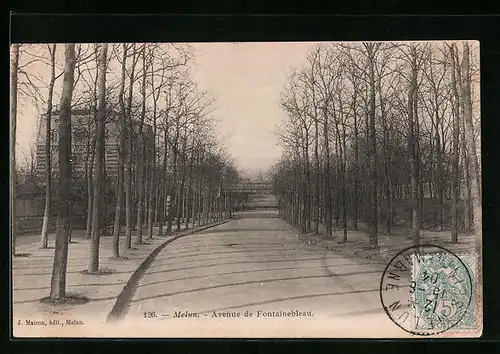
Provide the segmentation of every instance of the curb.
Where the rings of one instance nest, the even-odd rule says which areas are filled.
[[[399,251],[393,252],[388,252],[389,257],[383,257],[380,253],[380,248],[378,252],[374,253],[374,250],[366,249],[357,247],[349,249],[349,246],[345,246],[329,245],[328,242],[329,240],[322,239],[316,235],[313,235],[313,237],[308,237],[307,235],[299,234],[299,240],[310,245],[314,245],[322,247],[329,251],[337,253],[346,255],[353,258],[366,259],[370,260],[383,265],[387,265],[393,257]],[[430,242],[431,244],[442,247],[446,249],[451,251],[450,246],[441,242]],[[405,248],[407,246],[401,246],[400,250]],[[454,249],[453,252],[457,252]]]
[[[112,309],[108,315],[106,322],[115,322],[124,318],[127,313],[127,307],[133,295],[133,293],[138,283],[157,256],[166,246],[177,239],[197,233],[201,231],[221,225],[234,219],[228,219],[223,221],[218,222],[196,229],[187,231],[187,232],[177,235],[165,241],[155,248],[150,253],[133,273],[125,285],[123,289],[117,297]]]
[[[381,264],[386,265],[388,261],[378,253],[373,255],[372,253],[363,255],[363,252],[370,251],[370,250],[359,248],[350,249],[346,249],[348,246],[329,245],[327,240],[321,239],[311,239],[306,236],[301,234],[298,239],[310,245],[314,245],[322,247],[326,249],[331,252],[342,254],[346,255],[352,258],[367,259]]]

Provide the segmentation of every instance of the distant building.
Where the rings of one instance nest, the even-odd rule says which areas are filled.
[[[71,151],[72,171],[73,177],[84,177],[87,165],[93,153],[93,141],[95,137],[96,128],[94,112],[88,109],[73,109],[71,113]],[[105,145],[105,157],[106,173],[108,177],[117,178],[119,157],[119,142],[121,131],[121,118],[119,113],[114,111],[108,111],[106,115]],[[45,175],[46,161],[45,146],[46,138],[45,129],[47,114],[43,114],[40,119],[37,131],[36,150],[37,148],[36,161],[36,174],[41,177]],[[59,109],[54,109],[51,115],[52,122],[51,127],[51,154],[52,166],[54,178],[56,178],[58,173],[58,131]],[[153,131],[150,125],[144,124],[143,131],[152,138]],[[133,135],[137,135],[139,122],[134,119],[134,131]]]
[[[38,216],[43,215],[45,204],[45,199],[41,197],[43,193],[43,189],[40,185],[36,179],[31,176],[22,181],[17,185],[16,192],[17,195],[16,200],[15,213],[16,217],[23,217]]]

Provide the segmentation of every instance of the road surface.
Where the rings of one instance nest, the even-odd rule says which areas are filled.
[[[268,325],[271,317],[279,319],[284,312],[301,312],[301,318],[310,321],[307,327],[329,323],[355,329],[362,321],[370,329],[387,328],[393,336],[400,334],[385,313],[381,306],[379,291],[380,280],[384,267],[369,260],[351,258],[301,243],[298,238],[298,232],[279,218],[276,210],[266,209],[237,213],[237,218],[219,226],[176,240],[168,245],[158,256],[142,278],[131,301],[125,318],[137,320],[154,312],[154,321],[161,321],[163,326],[174,328],[186,317],[213,318],[214,313],[225,312],[224,316],[243,316],[248,310],[255,316],[268,322],[260,322]],[[365,336],[351,331],[342,336]],[[292,322],[302,327],[305,322]],[[249,331],[242,336],[250,336]]]

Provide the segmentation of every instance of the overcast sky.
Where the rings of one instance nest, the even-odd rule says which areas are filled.
[[[280,155],[281,151],[278,146],[274,131],[281,118],[282,112],[279,106],[280,94],[291,68],[302,65],[313,44],[309,43],[211,43],[209,44],[195,44],[196,62],[193,74],[200,87],[218,97],[216,110],[214,114],[220,121],[218,127],[225,144],[241,169],[249,169],[252,173],[261,169],[265,170],[273,164]]]
[[[192,44],[195,51],[195,59],[192,74],[201,89],[217,97],[216,108],[213,114],[218,121],[217,128],[222,141],[235,160],[240,169],[253,174],[261,169],[265,171],[275,162],[281,153],[274,135],[274,128],[279,123],[282,113],[279,106],[280,93],[291,68],[301,66],[314,43],[293,43],[208,43]],[[20,156],[28,152],[30,143],[35,143],[37,123],[35,108],[23,107],[19,111],[17,137]],[[59,85],[63,82],[58,80]]]

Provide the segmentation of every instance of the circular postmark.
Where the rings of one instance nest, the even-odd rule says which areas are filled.
[[[390,319],[400,328],[410,333],[418,335],[435,335],[451,329],[460,322],[468,310],[472,299],[473,287],[473,279],[467,267],[461,259],[450,251],[442,247],[429,244],[409,247],[399,252],[389,263],[384,270],[380,284],[380,296],[383,307]]]

